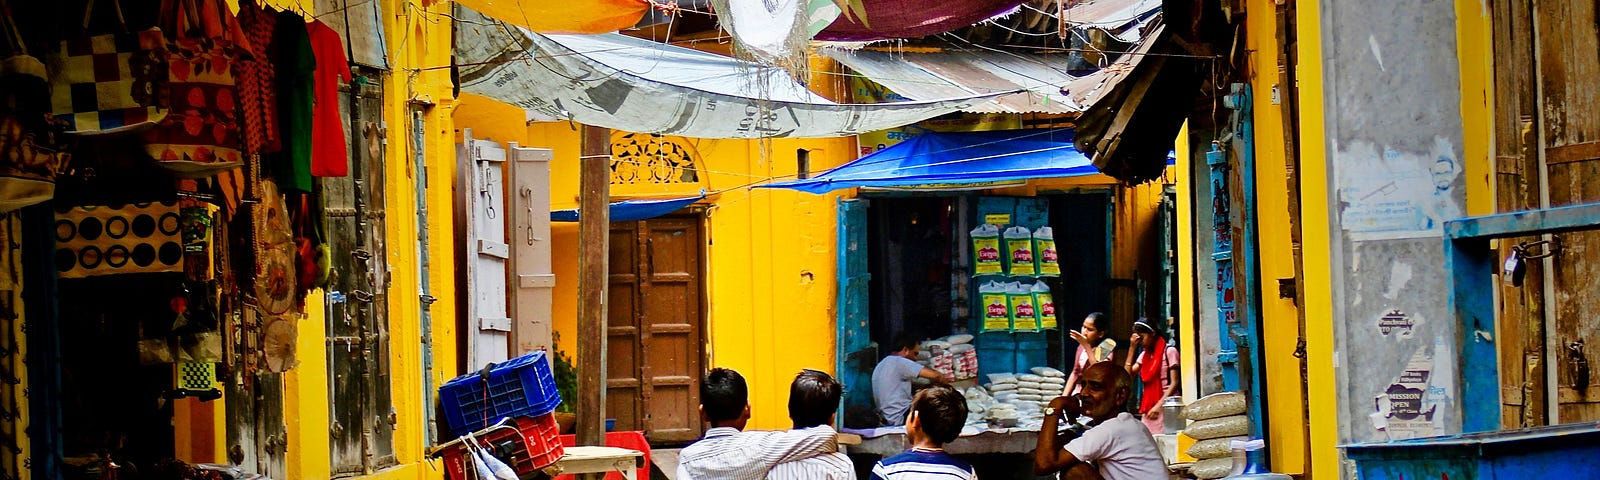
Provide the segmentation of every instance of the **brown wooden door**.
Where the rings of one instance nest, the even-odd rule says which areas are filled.
[[[1600,26],[1595,21],[1598,1],[1565,2],[1515,0],[1495,3],[1496,113],[1496,205],[1501,212],[1600,202],[1600,80]],[[1533,247],[1529,253],[1553,252],[1547,257],[1530,261],[1522,285],[1502,288],[1501,354],[1503,425],[1516,427],[1600,420],[1600,369],[1586,366],[1600,347],[1600,293],[1594,286],[1600,279],[1600,230],[1502,241],[1502,253],[1519,243],[1550,242],[1551,247]]]
[[[629,222],[614,222],[611,226],[607,396],[607,414],[616,420],[616,430],[643,430],[650,442],[675,443],[695,440],[701,433],[698,386],[703,355],[702,304],[702,247],[698,217],[672,217]]]

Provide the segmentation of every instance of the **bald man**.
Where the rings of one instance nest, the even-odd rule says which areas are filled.
[[[1168,478],[1166,465],[1153,438],[1139,419],[1124,410],[1132,391],[1132,377],[1114,362],[1102,362],[1090,366],[1083,375],[1083,387],[1077,395],[1057,397],[1047,406],[1035,453],[1035,473],[1039,475],[1061,472],[1061,480],[1135,480]],[[1089,430],[1062,446],[1058,434],[1059,421],[1067,415],[1074,417],[1082,415],[1092,418]]]

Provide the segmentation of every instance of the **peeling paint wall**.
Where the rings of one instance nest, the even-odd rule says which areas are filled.
[[[1465,203],[1462,151],[1461,81],[1457,58],[1454,3],[1422,0],[1353,0],[1321,3],[1323,81],[1325,85],[1327,177],[1331,280],[1340,443],[1378,441],[1461,431],[1455,366],[1456,329],[1449,310],[1440,227],[1443,220],[1461,217]],[[1304,208],[1320,208],[1314,198]],[[1307,264],[1320,260],[1307,256]]]

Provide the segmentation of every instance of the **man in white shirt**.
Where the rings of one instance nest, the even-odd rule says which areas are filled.
[[[920,346],[915,338],[907,336],[899,339],[892,345],[896,350],[884,359],[875,367],[872,377],[873,395],[877,411],[884,424],[890,426],[904,425],[910,409],[912,390],[912,381],[919,377],[944,381],[944,376],[937,371],[923,366],[916,362]]]
[[[700,385],[701,401],[700,409],[703,419],[712,425],[703,438],[680,451],[677,480],[762,480],[774,466],[782,463],[835,452],[837,448],[836,434],[831,428],[782,431],[743,431],[750,417],[747,386],[741,375],[731,369],[715,368],[707,374]]]
[[[832,433],[835,414],[842,398],[842,386],[829,375],[820,371],[807,369],[799,373],[791,385],[788,408],[795,430],[818,430]],[[853,462],[844,453],[834,452],[776,465],[767,476],[767,480],[856,480]]]
[[[1102,362],[1091,366],[1084,372],[1084,387],[1078,395],[1058,397],[1047,406],[1035,453],[1035,473],[1039,475],[1061,472],[1060,480],[1135,480],[1168,478],[1166,465],[1153,438],[1141,422],[1123,408],[1131,394],[1132,380],[1126,370],[1112,362]],[[1072,419],[1082,414],[1091,417],[1091,429],[1061,447],[1058,427],[1061,417],[1070,415]]]

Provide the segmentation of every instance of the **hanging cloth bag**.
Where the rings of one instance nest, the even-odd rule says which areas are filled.
[[[168,78],[165,42],[159,27],[129,33],[118,0],[110,1],[121,29],[113,34],[87,35],[95,1],[90,0],[86,7],[80,36],[63,41],[57,54],[50,57],[49,68],[52,73],[50,99],[54,115],[65,123],[67,130],[80,135],[105,134],[141,130],[154,125],[166,116],[166,82]]]
[[[0,213],[45,201],[53,197],[56,177],[66,156],[59,143],[64,139],[60,125],[51,119],[46,69],[42,61],[27,54],[26,46],[5,1],[0,0],[0,36],[4,36],[0,61]]]
[[[167,89],[170,100],[170,113],[155,128],[145,134],[145,151],[162,166],[184,177],[206,177],[241,166],[240,128],[235,65],[248,50],[246,37],[221,0],[162,0],[162,18],[166,32],[166,57],[169,65]]]

